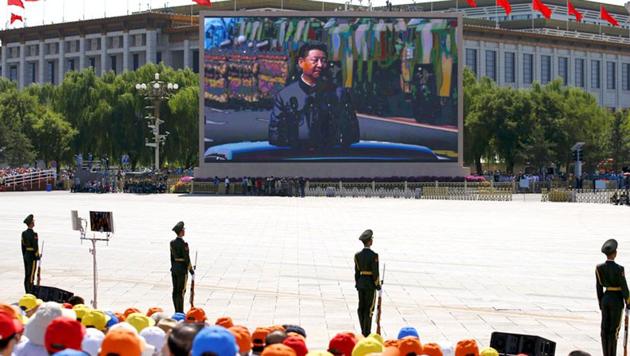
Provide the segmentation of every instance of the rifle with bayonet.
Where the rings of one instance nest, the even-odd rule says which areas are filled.
[[[384,263],[383,268],[383,272],[381,282],[381,288],[378,292],[377,313],[376,318],[376,322],[377,326],[376,331],[377,334],[381,335],[381,325],[382,303],[382,289],[384,282],[385,270],[386,266]]]
[[[198,254],[198,250],[195,253],[195,261],[193,267],[193,272],[191,280],[190,294],[190,298],[189,300],[191,308],[195,307],[194,306],[195,286],[195,274]]]

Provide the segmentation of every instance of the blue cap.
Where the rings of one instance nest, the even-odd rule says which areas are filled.
[[[65,349],[63,350],[53,354],[53,356],[84,356],[89,355],[89,354],[85,352],[72,349]]]
[[[106,328],[109,328],[114,325],[119,323],[119,320],[115,314],[111,311],[105,311],[105,314],[110,317],[109,321],[106,324]]]
[[[300,326],[296,325],[292,325],[288,324],[290,325],[283,325],[283,326],[285,329],[285,333],[287,333],[291,332],[296,333],[306,338],[306,334],[305,329]]]
[[[179,321],[177,322],[185,320],[186,317],[184,313],[178,312],[177,312],[173,314],[171,318],[174,320]]]
[[[201,356],[203,353],[210,352],[218,356],[235,356],[238,351],[238,347],[234,335],[224,327],[218,326],[210,326],[202,329],[194,338],[192,345],[191,356]]]
[[[419,335],[417,331],[414,327],[409,326],[401,328],[398,334],[398,339],[403,339],[404,337],[411,336],[418,338],[419,338]]]

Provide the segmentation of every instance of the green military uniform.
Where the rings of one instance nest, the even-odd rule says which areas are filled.
[[[172,293],[173,304],[176,312],[183,312],[184,306],[184,297],[187,281],[187,272],[194,274],[189,255],[189,249],[188,245],[179,234],[184,228],[184,222],[180,222],[172,229],[178,236],[170,242],[171,270],[173,288]]]
[[[357,311],[363,336],[368,336],[371,332],[372,320],[376,297],[376,290],[380,290],[379,267],[378,254],[372,251],[370,247],[366,246],[363,250],[355,254],[354,258],[355,266],[355,287],[358,291],[359,303]],[[358,238],[365,243],[373,238],[373,234],[372,230],[367,230]]]
[[[25,293],[31,293],[33,289],[36,266],[36,261],[40,259],[37,233],[30,227],[28,229],[22,232],[21,239],[21,246],[25,272],[24,283]],[[34,222],[34,218],[31,213],[23,222],[28,226]]]
[[[628,304],[630,296],[624,272],[624,267],[615,263],[614,257],[609,259],[604,263],[597,265],[596,270],[596,287],[599,306],[602,313],[601,330],[602,347],[604,356],[616,356],[617,341],[624,303]],[[601,251],[608,256],[617,250],[617,242],[612,239],[605,242]]]

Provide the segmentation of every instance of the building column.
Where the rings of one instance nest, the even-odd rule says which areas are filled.
[[[533,81],[538,81],[539,83],[541,82],[540,69],[540,57],[539,48],[538,46],[534,46],[534,50],[532,64],[532,71]]]
[[[191,68],[192,70],[192,58],[191,53],[190,42],[187,38],[185,41],[184,39],[184,51],[183,55],[184,63],[184,68]]]
[[[122,71],[125,72],[129,70],[129,33],[130,32],[126,31],[123,34],[123,60]]]
[[[157,34],[156,30],[147,30],[146,37],[146,63],[156,63],[157,51]]]
[[[522,55],[523,57],[522,50],[520,42],[516,47],[515,62],[515,80],[516,88],[520,88],[523,86],[522,79],[523,75],[522,64]]]
[[[86,68],[85,62],[86,63],[85,43],[85,36],[81,36],[79,42],[79,70],[81,71]]]
[[[102,34],[101,37],[101,76],[105,74],[107,71],[107,38],[106,34]]]
[[[57,83],[60,84],[63,82],[65,75],[66,70],[65,63],[65,38],[62,37],[59,41],[59,55],[58,64],[59,62],[58,69],[58,78]]]
[[[570,51],[567,68],[567,86],[575,86],[576,84],[575,71],[575,50],[571,49]]]
[[[38,80],[39,84],[44,84],[45,82],[45,59],[44,55],[45,51],[45,45],[44,41],[40,41],[39,44],[39,50],[38,71]]]
[[[26,67],[25,56],[25,49],[26,47],[24,43],[21,43],[19,47],[20,52],[19,57],[18,79],[18,88],[22,89],[25,85],[25,71]]]
[[[7,62],[8,50],[7,46],[3,46],[0,48],[1,50],[1,63],[2,67],[1,69],[1,73],[0,73],[2,77],[7,78],[9,72],[7,66]]]
[[[615,89],[616,87],[616,93],[615,108],[617,109],[621,109],[622,105],[621,104],[622,88],[621,87],[623,83],[624,82],[618,78],[621,78],[622,68],[622,62],[621,55],[617,54],[616,57],[616,73],[615,78],[616,84]]]
[[[559,75],[558,68],[558,58],[557,48],[554,47],[552,52],[551,69],[550,67],[551,74],[551,78],[550,78],[552,81],[556,79]]]
[[[505,84],[505,78],[504,57],[504,47],[503,43],[499,43],[499,45],[497,49],[496,62],[497,83],[500,87],[501,86]]]

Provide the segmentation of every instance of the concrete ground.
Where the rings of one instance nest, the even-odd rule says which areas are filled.
[[[0,193],[0,301],[16,302],[23,293],[23,268],[20,251],[20,232],[26,228],[21,222],[28,213],[36,214],[36,230],[45,245],[42,269],[42,284],[66,289],[92,300],[92,262],[88,243],[79,241],[79,233],[71,230],[70,211],[75,208],[84,219],[90,210],[113,210],[116,233],[108,244],[97,243],[99,283],[98,307],[121,311],[132,306],[143,310],[158,305],[172,312],[169,243],[174,236],[171,229],[178,220],[185,220],[192,257],[198,250],[196,305],[203,307],[211,320],[226,315],[249,327],[288,323],[300,324],[307,330],[310,349],[325,348],[328,339],[340,331],[359,331],[353,275],[353,254],[362,247],[357,238],[366,227],[375,230],[374,248],[386,270],[383,298],[383,335],[393,339],[402,326],[410,325],[418,328],[422,342],[455,342],[464,338],[473,338],[486,347],[493,331],[540,335],[557,343],[557,356],[578,348],[599,355],[599,314],[595,291],[594,266],[606,258],[598,251],[605,239],[616,238],[620,244],[618,263],[630,266],[630,209],[625,207],[584,204],[541,203],[522,197],[510,202],[437,201],[400,199],[244,197],[108,194],[32,193]]]

